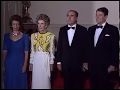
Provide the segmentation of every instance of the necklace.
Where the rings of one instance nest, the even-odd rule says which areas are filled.
[[[17,36],[21,33],[13,33],[15,32],[11,33],[15,36]]]

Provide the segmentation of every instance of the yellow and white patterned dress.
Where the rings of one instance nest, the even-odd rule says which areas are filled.
[[[50,32],[46,32],[45,34],[41,34],[38,32],[31,34],[31,50],[30,59],[30,63],[33,64],[32,79],[32,89],[51,89],[50,80],[50,64],[53,64],[54,62],[54,56],[55,48],[54,44],[55,36],[54,34]]]

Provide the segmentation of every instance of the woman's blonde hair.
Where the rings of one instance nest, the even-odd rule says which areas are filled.
[[[50,18],[45,14],[41,14],[37,16],[36,19],[36,23],[38,23],[38,20],[42,20],[46,22],[45,23],[48,27],[50,24]]]

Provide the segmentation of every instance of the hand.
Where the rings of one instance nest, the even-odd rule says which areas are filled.
[[[26,72],[27,68],[26,65],[23,65],[22,69],[22,73]]]
[[[61,72],[62,69],[61,64],[57,64],[58,71],[59,69]]]
[[[5,69],[4,65],[2,68],[2,75],[4,75]]]
[[[88,70],[88,63],[83,63],[82,70],[84,71]]]
[[[29,67],[29,71],[32,71],[33,69],[33,64],[30,64]]]
[[[115,66],[110,65],[108,68],[108,73],[113,72],[111,71],[115,71]]]
[[[50,65],[50,71],[53,71],[54,66],[53,68],[53,66],[55,65],[51,64]]]

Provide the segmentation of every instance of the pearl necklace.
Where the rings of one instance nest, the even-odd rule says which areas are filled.
[[[17,36],[21,33],[13,33],[15,32],[11,33],[15,36]]]

